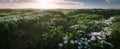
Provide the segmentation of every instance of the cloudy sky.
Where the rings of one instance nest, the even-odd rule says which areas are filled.
[[[66,8],[64,9],[69,8],[111,8],[120,9],[120,0],[0,0],[0,8],[36,8],[47,9],[62,8]]]

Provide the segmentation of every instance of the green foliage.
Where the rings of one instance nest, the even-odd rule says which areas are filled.
[[[4,13],[0,13],[0,17],[10,16],[9,15],[9,14]]]
[[[40,10],[40,11],[36,9],[36,10],[31,9],[23,10],[17,9],[13,10],[5,9],[7,10],[1,9],[0,12],[0,17],[11,16],[15,15],[20,16],[19,19],[15,20],[11,18],[8,18],[1,22],[1,19],[0,22],[0,48],[3,49],[58,49],[58,43],[62,42],[63,41],[62,38],[63,36],[67,36],[69,39],[76,39],[80,38],[78,31],[79,30],[83,30],[85,37],[88,33],[93,32],[98,32],[104,29],[102,28],[105,27],[103,23],[98,23],[97,28],[95,26],[95,22],[93,21],[102,21],[103,19],[107,19],[115,15],[118,15],[116,16],[115,17],[114,24],[111,25],[112,30],[113,29],[111,38],[109,42],[112,42],[115,46],[119,46],[116,48],[119,49],[120,47],[119,48],[120,43],[119,42],[120,32],[119,28],[120,29],[119,25],[120,25],[119,21],[120,19],[118,17],[120,16],[119,13],[120,10],[114,10],[92,9],[82,9],[60,10]],[[91,43],[93,49],[100,49],[99,45],[101,44],[98,42],[96,43]],[[71,29],[70,26],[75,26],[73,25],[78,25],[77,28]],[[73,48],[69,47],[67,48],[71,49]],[[114,12],[112,13],[112,15],[110,11]],[[68,44],[68,45],[73,46],[73,45]],[[85,26],[87,26],[87,30],[86,28]],[[106,47],[109,48],[111,47]],[[89,36],[88,38],[90,38]]]
[[[119,28],[120,22],[116,22],[112,24],[111,27],[113,29],[111,37],[113,38],[110,39],[113,44],[114,44],[116,48],[114,49],[116,49],[120,48],[119,44],[120,46],[120,41],[119,43],[120,39],[120,26]]]

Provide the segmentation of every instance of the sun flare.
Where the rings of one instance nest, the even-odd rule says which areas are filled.
[[[39,4],[38,8],[47,9],[54,8],[55,6],[54,1],[56,0],[36,0],[38,3]]]

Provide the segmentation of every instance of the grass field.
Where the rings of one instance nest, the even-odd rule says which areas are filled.
[[[120,22],[120,10],[118,9],[54,9],[49,10],[31,9],[0,9],[0,49],[120,49],[120,26],[119,28]]]

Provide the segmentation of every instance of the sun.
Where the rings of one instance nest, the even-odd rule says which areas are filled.
[[[46,9],[50,9],[55,7],[54,1],[56,0],[35,0],[37,1],[39,5],[38,8]]]

